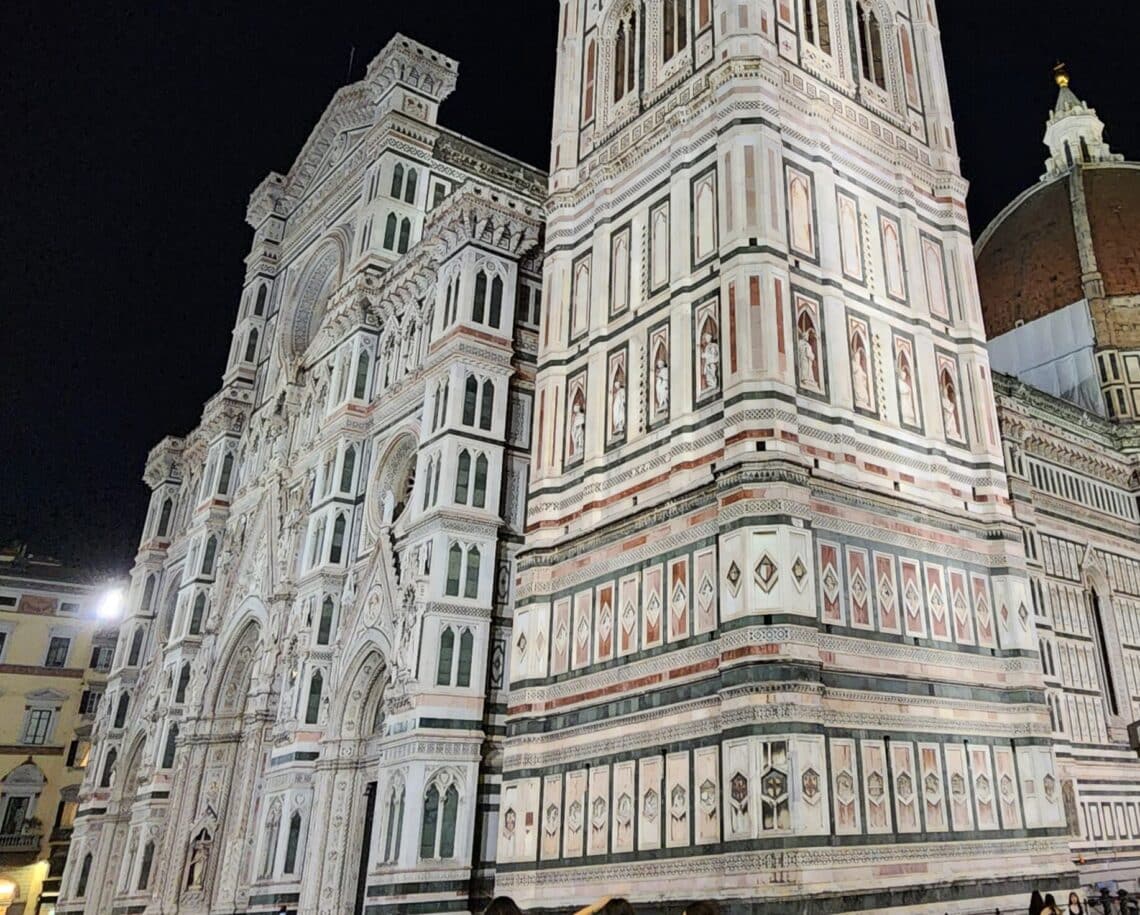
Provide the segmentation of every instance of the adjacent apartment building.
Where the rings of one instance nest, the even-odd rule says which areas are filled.
[[[100,618],[100,603],[106,595],[84,572],[31,554],[23,547],[0,550],[0,881],[10,881],[16,889],[7,913],[53,914],[78,805],[78,794],[92,745],[92,727],[111,663],[117,633],[112,622]]]

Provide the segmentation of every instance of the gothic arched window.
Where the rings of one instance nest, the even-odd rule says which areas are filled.
[[[190,635],[200,635],[205,615],[206,597],[204,592],[199,592],[194,599],[188,631]]]
[[[139,877],[137,887],[140,892],[148,889],[153,862],[155,847],[154,841],[148,841],[144,847],[141,863]]]
[[[244,362],[249,363],[254,363],[256,358],[258,339],[258,332],[257,328],[252,328],[248,334],[244,356]]]
[[[156,533],[157,536],[162,537],[167,536],[169,532],[171,519],[173,508],[173,501],[170,497],[163,501]]]
[[[479,389],[478,381],[474,375],[468,375],[465,384],[463,415],[463,424],[469,426],[474,426],[476,419],[476,412]]]
[[[803,0],[804,24],[805,39],[827,54],[831,53],[829,0]]]
[[[470,687],[471,673],[473,650],[473,634],[471,630],[465,628],[461,634],[456,685],[460,687]]]
[[[316,670],[311,677],[304,722],[308,724],[314,724],[318,723],[323,686],[323,677],[321,671]]]
[[[78,898],[82,898],[86,896],[91,868],[93,860],[93,854],[89,853],[84,856],[76,885],[75,894]]]
[[[141,612],[148,613],[151,611],[158,578],[153,574],[151,574],[146,577],[140,608]]]
[[[437,686],[451,686],[451,673],[453,664],[454,644],[454,631],[451,627],[447,627],[442,630],[440,637],[440,643],[437,667]]]
[[[366,399],[368,390],[368,382],[370,362],[370,358],[367,352],[362,350],[358,355],[353,395],[355,399],[360,400]]]
[[[191,668],[188,662],[181,666],[180,672],[175,694],[174,701],[180,704],[184,702],[191,674]]]
[[[442,790],[438,780],[432,782],[425,794],[420,846],[420,859],[448,859],[453,857],[455,852],[455,835],[459,800],[458,791],[454,783],[449,784]]]
[[[490,305],[488,319],[488,324],[492,327],[499,328],[501,323],[502,304],[504,291],[504,286],[502,278],[497,276],[492,281],[491,286]]]
[[[217,540],[216,536],[211,536],[207,541],[203,557],[201,568],[201,574],[206,577],[213,575],[217,549]]]
[[[493,417],[495,393],[495,388],[493,382],[488,379],[483,382],[481,394],[479,428],[486,431],[491,430],[493,423]]]
[[[396,243],[396,236],[398,225],[398,217],[393,213],[389,213],[386,220],[383,246],[385,250],[394,250]]]
[[[455,502],[462,505],[466,505],[468,500],[471,465],[470,453],[465,449],[460,452],[457,468],[455,495]]]
[[[264,283],[259,286],[256,298],[254,313],[255,316],[264,316],[268,289]]]
[[[463,550],[457,543],[453,543],[449,550],[446,589],[447,596],[459,596],[460,580],[463,562]]]
[[[397,163],[394,168],[390,196],[398,200],[402,195],[404,176],[404,169],[402,164]]]
[[[330,644],[334,615],[334,604],[331,597],[327,596],[323,599],[317,635],[317,645],[326,645]]]
[[[472,321],[479,323],[484,323],[485,308],[487,293],[487,274],[481,269],[476,275],[474,297],[472,311]]]
[[[410,245],[411,223],[410,219],[406,217],[401,220],[400,227],[399,241],[396,253],[403,254],[407,252]]]
[[[477,546],[468,547],[466,555],[465,584],[465,597],[471,599],[477,598],[478,594],[480,567],[480,552]]]
[[[480,454],[476,460],[475,465],[475,469],[473,495],[473,506],[480,508],[485,507],[488,470],[488,461],[485,455]]]
[[[128,666],[135,666],[139,663],[144,635],[142,627],[135,629],[133,634],[127,661]]]
[[[262,866],[262,877],[268,877],[272,875],[276,860],[277,846],[280,828],[281,809],[280,800],[276,799],[270,806],[267,816],[265,831],[265,853]]]
[[[353,490],[353,484],[355,472],[356,454],[356,448],[350,445],[345,451],[342,463],[340,483],[340,491],[346,493],[351,493]]]
[[[858,1],[856,8],[861,70],[863,78],[882,88],[886,89],[886,80],[880,22],[877,13],[866,3]]]
[[[687,10],[689,0],[664,0],[662,12],[663,20],[663,61],[668,62],[678,53],[684,50],[688,42],[688,33]]]
[[[111,748],[106,755],[99,785],[102,788],[110,788],[113,781],[115,767],[117,760],[117,749]]]
[[[300,812],[295,810],[290,819],[283,872],[289,874],[295,874],[301,833],[302,819]]]
[[[164,748],[161,763],[161,768],[167,770],[173,767],[179,730],[177,722],[170,727]]]
[[[127,715],[129,708],[129,697],[127,693],[122,693],[119,698],[116,709],[113,726],[116,728],[123,728],[126,723]]]
[[[404,197],[405,202],[414,205],[418,180],[418,172],[414,169],[408,169]]]
[[[613,100],[615,104],[621,101],[630,93],[637,90],[640,55],[640,39],[638,25],[638,11],[636,7],[630,9],[618,26],[614,44],[613,69],[614,77]]]
[[[405,788],[403,784],[394,787],[389,797],[385,843],[383,859],[386,864],[398,860],[401,843],[405,796]]]
[[[591,39],[587,46],[585,60],[584,96],[582,118],[582,125],[589,123],[594,118],[594,99],[596,76],[596,43]]]
[[[344,542],[347,523],[345,514],[338,514],[334,523],[330,547],[329,558],[330,563],[341,563],[343,556]]]
[[[222,462],[218,485],[217,489],[217,493],[224,496],[229,494],[230,486],[232,480],[235,458],[233,452],[227,452]]]

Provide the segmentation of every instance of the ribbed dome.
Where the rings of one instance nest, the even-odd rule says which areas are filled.
[[[1070,172],[1029,188],[998,215],[981,236],[975,248],[979,289],[987,333],[990,338],[1085,298]],[[1107,298],[1140,294],[1140,163],[1091,163],[1080,167],[1080,178],[1092,240],[1092,249]]]

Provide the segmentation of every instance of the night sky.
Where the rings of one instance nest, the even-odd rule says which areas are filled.
[[[149,495],[140,477],[147,451],[165,435],[188,432],[220,382],[252,234],[243,219],[249,193],[270,170],[286,172],[337,87],[362,76],[368,62],[398,30],[460,61],[459,87],[441,111],[443,125],[543,168],[547,167],[557,4],[552,0],[421,0],[417,2],[259,3],[119,2],[104,4],[10,1],[0,7],[0,158],[3,198],[0,213],[0,544],[19,538],[40,554],[51,554],[100,570],[129,569]],[[1140,159],[1140,123],[1129,119],[1140,85],[1136,5],[1128,0],[1101,0],[1089,5],[1042,0],[941,0],[940,16],[963,171],[971,182],[970,211],[974,233],[1043,171],[1043,121],[1056,96],[1050,69],[1058,57],[1070,64],[1075,92],[1098,108],[1115,151]]]

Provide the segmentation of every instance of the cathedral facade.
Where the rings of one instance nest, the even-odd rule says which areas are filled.
[[[146,461],[152,498],[57,909],[63,913],[475,913],[496,893],[532,912],[564,913],[611,893],[665,912],[703,896],[740,915],[776,905],[819,913],[914,908],[961,913],[1019,904],[1034,886],[1077,887],[1085,822],[1105,824],[1095,779],[1113,782],[1127,827],[1129,696],[1118,690],[1109,763],[1061,739],[1039,587],[1042,571],[1016,451],[1003,444],[933,0],[562,0],[549,176],[447,131],[437,111],[456,83],[457,63],[400,35],[331,103],[287,175],[271,174],[253,194],[247,218],[254,231],[226,375],[195,431],[160,443]],[[1019,389],[1001,377],[1001,422],[1009,427]],[[1117,859],[1123,832],[1093,848]]]
[[[447,911],[491,890],[498,769],[504,714],[512,564],[522,540],[541,265],[544,175],[438,126],[437,111],[456,83],[456,62],[398,35],[371,64],[363,80],[339,90],[287,175],[271,174],[253,194],[247,215],[254,232],[224,384],[191,434],[162,441],[148,457],[145,478],[153,493],[132,578],[130,608],[102,708],[116,711],[100,716],[59,912],[344,912],[367,911]]]

